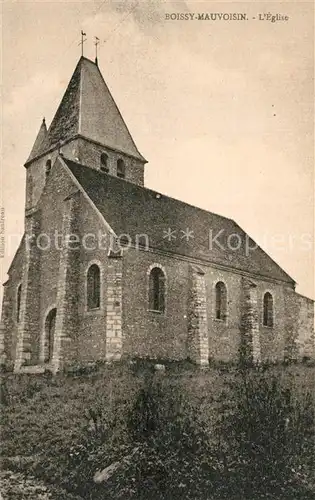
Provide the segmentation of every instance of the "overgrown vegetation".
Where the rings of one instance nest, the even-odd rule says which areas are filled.
[[[245,499],[312,499],[315,493],[314,461],[315,429],[314,411],[315,407],[314,368],[304,366],[274,367],[242,370],[234,367],[211,368],[203,372],[188,364],[169,364],[165,371],[155,371],[153,363],[119,364],[78,369],[67,375],[37,377],[4,375],[4,409],[2,422],[3,466],[26,472],[88,500],[124,499],[190,499],[194,500]],[[103,471],[108,466],[106,480],[101,481]]]

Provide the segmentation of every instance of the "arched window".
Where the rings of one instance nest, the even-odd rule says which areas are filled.
[[[88,268],[87,279],[87,306],[88,310],[100,308],[100,270],[97,264],[93,264]]]
[[[20,284],[17,289],[16,302],[16,321],[19,322],[20,318],[21,299],[22,287],[22,285]]]
[[[48,176],[51,170],[52,163],[50,159],[49,158],[46,162],[45,168],[45,172],[46,176]]]
[[[104,172],[108,173],[109,172],[108,159],[108,155],[106,153],[102,153],[100,159],[100,169]]]
[[[44,362],[49,362],[52,360],[53,356],[54,343],[55,333],[55,324],[56,322],[57,308],[52,308],[46,317],[45,324],[45,334],[44,357]]]
[[[164,312],[165,308],[165,276],[162,270],[158,267],[154,267],[151,271],[149,277],[149,309],[155,311]]]
[[[273,298],[270,292],[266,292],[264,295],[263,302],[263,325],[269,327],[273,327],[274,317],[274,313]]]
[[[225,284],[221,281],[216,283],[215,290],[215,318],[219,320],[226,320],[227,312],[227,289]]]
[[[121,178],[125,178],[125,164],[123,160],[122,159],[118,159],[117,162],[117,176]]]

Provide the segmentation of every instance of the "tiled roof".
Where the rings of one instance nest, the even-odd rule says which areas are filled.
[[[255,246],[254,242],[233,220],[201,209],[132,183],[79,164],[64,158],[65,163],[99,211],[117,235],[127,234],[134,243],[137,235],[147,234],[150,247],[156,249],[217,264],[294,284],[294,280],[259,247]],[[251,246],[251,250],[245,250]],[[140,238],[140,242],[145,240]]]

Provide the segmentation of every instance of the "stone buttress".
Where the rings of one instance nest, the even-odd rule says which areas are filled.
[[[190,360],[199,365],[208,365],[209,361],[208,329],[207,310],[205,273],[201,268],[191,265],[189,269],[189,291],[188,314],[188,356]]]
[[[257,287],[254,283],[244,277],[242,280],[242,301],[241,308],[242,312],[241,323],[241,332],[242,332],[240,352],[240,360],[249,364],[253,363],[255,364],[260,363],[261,359],[260,339],[259,328],[258,310],[257,291]]]
[[[122,330],[122,253],[117,253],[110,251],[108,257],[107,285],[106,308],[106,360],[109,361],[119,360],[121,358],[123,345]]]
[[[77,356],[78,330],[78,282],[80,274],[80,245],[68,241],[71,234],[78,234],[78,229],[79,193],[77,192],[64,200],[64,204],[62,234],[62,247],[60,251],[59,270],[56,305],[57,309],[52,364],[52,371],[56,372],[61,369],[63,365],[76,360]]]
[[[37,364],[39,355],[39,339],[40,331],[39,327],[40,289],[39,283],[40,277],[40,256],[37,243],[37,239],[40,229],[40,216],[39,211],[33,210],[26,214],[25,223],[25,244],[23,265],[20,310],[20,320],[18,326],[18,330],[14,368],[14,372],[19,372],[23,365]]]

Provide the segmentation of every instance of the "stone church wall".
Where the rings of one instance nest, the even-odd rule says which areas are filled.
[[[57,300],[58,290],[60,286],[60,264],[62,251],[63,231],[63,225],[65,206],[65,198],[72,192],[78,191],[69,177],[63,170],[57,162],[53,167],[47,179],[45,187],[45,195],[41,199],[38,206],[40,214],[40,234],[37,241],[39,265],[39,284],[37,293],[31,296],[31,302],[39,302],[39,317],[36,330],[33,334],[34,338],[39,347],[36,360],[33,360],[33,364],[43,361],[43,346],[45,342],[45,324],[46,318],[50,310],[57,307],[58,314]]]
[[[40,219],[39,242],[41,249],[37,250],[36,267],[36,274],[38,282],[35,293],[29,294],[28,305],[30,311],[38,310],[39,314],[31,334],[31,343],[34,347],[31,362],[35,364],[41,361],[42,349],[45,333],[45,320],[50,310],[57,306],[57,295],[61,285],[62,272],[71,271],[71,275],[67,275],[67,302],[65,312],[68,317],[68,325],[74,325],[66,328],[70,335],[63,351],[64,362],[68,363],[74,360],[82,360],[105,359],[105,307],[92,313],[86,311],[86,295],[85,284],[86,272],[88,265],[91,261],[98,261],[103,272],[102,292],[104,300],[106,293],[106,277],[107,255],[108,248],[90,251],[81,248],[79,259],[72,250],[64,271],[60,270],[62,233],[66,197],[78,191],[77,187],[57,162],[49,175],[49,180],[45,188],[45,195],[40,202],[37,213]],[[9,310],[5,311],[7,329],[12,335],[4,336],[6,345],[7,359],[14,359],[16,352],[17,324],[16,319],[16,293],[18,285],[22,281],[24,246],[22,246],[15,260],[10,279],[6,287],[6,294]],[[84,197],[80,195],[80,208],[74,218],[77,224],[71,226],[71,231],[81,237],[85,234],[94,233],[98,238],[101,225],[100,220],[96,213],[90,206]],[[74,262],[79,263],[76,270]]]
[[[41,230],[41,213],[39,208],[32,213],[28,213],[25,219],[25,240],[26,244],[24,248],[23,270],[21,294],[20,313],[20,319],[18,327],[18,334],[15,364],[15,369],[17,369],[23,364],[30,365],[35,363],[38,358],[39,350],[39,332],[38,325],[40,314],[40,303],[39,299],[40,293],[38,293],[40,289],[40,251],[35,241]]]
[[[33,290],[28,296],[28,329],[25,361],[32,364],[40,362],[47,314],[53,307],[62,308],[62,314],[57,320],[56,330],[61,340],[60,359],[54,361],[63,363],[83,362],[119,358],[120,354],[132,356],[179,360],[194,355],[198,363],[204,364],[205,356],[215,360],[238,361],[242,335],[242,322],[244,307],[243,275],[203,264],[199,265],[176,256],[153,251],[146,252],[132,248],[123,252],[123,257],[117,261],[109,259],[108,254],[110,240],[108,231],[101,218],[64,169],[57,162],[51,170],[45,189],[45,196],[40,200],[37,212],[28,211],[29,220],[37,216],[37,230],[43,235],[40,240],[43,249],[32,254],[37,262],[28,281]],[[255,287],[257,314],[259,349],[261,361],[277,361],[286,357],[301,358],[308,355],[314,344],[313,329],[313,302],[295,293],[290,286],[250,277]],[[15,359],[18,325],[16,319],[16,298],[17,288],[22,279],[25,250],[22,246],[16,256],[4,294],[2,329],[11,332],[3,338],[7,359]],[[166,313],[150,312],[148,302],[148,279],[150,267],[156,264],[160,265],[166,274]],[[101,305],[98,310],[88,311],[86,305],[86,276],[88,267],[94,262],[101,268]],[[91,235],[84,248],[65,254],[58,247],[60,241],[56,240],[56,234],[61,236],[65,227],[79,236]],[[215,316],[215,286],[218,281],[223,281],[227,288],[227,318],[218,321]],[[274,297],[274,327],[263,327],[263,295],[268,290]],[[195,343],[206,327],[208,331],[208,351],[202,343]],[[198,319],[197,323],[192,323],[192,316]],[[189,331],[194,337],[190,344]]]
[[[152,252],[143,252],[130,249],[126,254],[124,264],[123,326],[125,334],[124,345],[127,352],[131,355],[166,358],[170,357],[170,352],[173,359],[186,359],[189,355],[189,348],[187,344],[188,321],[189,311],[190,263],[184,260],[174,258]],[[241,276],[211,268],[207,266],[201,266],[205,273],[208,334],[209,340],[209,357],[225,361],[237,360],[240,340],[240,318]],[[148,281],[147,270],[155,263],[161,265],[165,271],[167,277],[166,296],[166,308],[165,315],[148,311]],[[222,280],[228,286],[229,315],[227,321],[214,320],[214,287],[216,282]]]
[[[238,353],[240,345],[240,332],[241,312],[240,308],[241,302],[241,276],[229,272],[224,270],[208,267],[206,272],[207,288],[207,301],[208,315],[209,337],[209,355],[210,359],[226,361],[234,361],[238,359]],[[218,281],[222,281],[227,286],[227,316],[226,320],[217,320],[215,317],[215,286]]]
[[[71,188],[73,189],[71,180],[63,171],[61,167],[56,163],[49,175],[50,177],[45,189],[45,196],[41,201],[40,205],[41,209],[41,232],[43,235],[39,241],[42,248],[40,255],[41,295],[40,294],[41,314],[40,323],[42,327],[47,314],[51,308],[56,307],[59,270],[60,255],[62,240],[62,226],[64,205],[63,200],[68,195]],[[56,234],[61,236],[56,238]],[[49,243],[49,248],[45,248]]]
[[[17,310],[17,293],[18,287],[22,281],[23,267],[23,263],[24,253],[22,245],[16,255],[14,264],[11,268],[10,273],[10,277],[4,286],[2,310],[1,323],[1,327],[2,331],[0,332],[2,339],[3,357],[2,361],[12,368],[15,357],[18,331]]]
[[[189,263],[178,260],[174,258],[154,253],[130,249],[125,253],[123,265],[123,343],[125,353],[130,356],[180,360],[187,358],[187,340],[188,322],[187,315],[188,293],[188,269]],[[165,270],[166,278],[166,308],[164,313],[154,312],[149,311],[148,296],[148,269],[154,264],[159,264]]]
[[[285,315],[285,301],[284,296],[288,287],[260,279],[262,280],[255,280],[257,287],[257,294],[258,316],[260,336],[261,352],[261,358],[262,362],[274,362],[284,360],[285,346],[286,316]],[[263,296],[268,291],[272,294],[274,303],[274,323],[273,327],[268,327],[263,325]]]
[[[126,168],[126,180],[127,180],[142,186],[144,185],[144,164],[140,161],[136,159],[109,149],[103,146],[81,138],[77,138],[61,146],[60,150],[66,157],[98,170],[100,169],[100,157],[103,152],[108,153],[108,159],[109,173],[116,176],[117,161],[120,157],[124,160]],[[47,160],[51,160],[52,165],[58,155],[58,150],[55,150],[33,161],[28,167],[26,173],[27,182],[26,183],[26,209],[36,205],[39,200],[45,185],[46,176],[45,173]]]
[[[188,310],[187,355],[189,359],[196,364],[203,366],[209,365],[209,344],[208,327],[207,304],[207,300],[205,272],[202,267],[194,265],[189,265],[189,280],[188,284],[189,290]]]
[[[80,192],[79,203],[75,217],[75,226],[71,229],[80,239],[79,255],[75,250],[70,251],[67,263],[70,273],[67,278],[69,282],[67,294],[68,300],[67,308],[68,318],[66,330],[68,339],[61,350],[64,363],[83,362],[94,360],[104,360],[106,351],[106,304],[107,286],[108,248],[109,236],[97,213],[91,206],[85,197]],[[62,168],[57,166],[56,171],[50,174],[56,177],[51,179],[50,188],[46,193],[43,210],[42,228],[47,230],[47,234],[52,238],[56,230],[61,235],[64,209],[64,198],[78,189]],[[57,304],[57,292],[60,286],[60,263],[61,251],[52,247],[51,252],[42,252],[41,267],[42,296],[41,301],[41,328],[43,332],[45,319],[49,310]],[[98,264],[101,271],[101,305],[99,309],[91,311],[87,311],[86,278],[88,267],[94,263]],[[83,244],[83,237],[87,238]]]
[[[80,261],[80,277],[78,289],[78,313],[80,321],[78,353],[79,359],[83,361],[98,360],[105,360],[106,348],[106,306],[107,286],[108,264],[108,234],[102,226],[99,218],[96,213],[84,198],[82,201],[82,210],[80,216],[80,227],[83,234],[89,234],[94,235],[97,239],[99,231],[107,237],[100,243],[102,248],[88,249],[81,248]],[[88,268],[93,262],[100,266],[101,274],[100,309],[93,311],[87,311],[86,282],[86,277]],[[86,242],[88,247],[94,246],[92,235]]]
[[[144,165],[138,160],[128,156],[92,142],[80,138],[76,140],[76,154],[82,164],[100,170],[100,155],[105,152],[108,156],[108,160],[109,174],[116,175],[117,161],[120,158],[124,160],[126,168],[126,180],[127,180],[142,186],[144,185]]]
[[[124,339],[124,350],[131,355],[167,358],[171,351],[173,359],[185,359],[188,354],[187,338],[189,309],[189,262],[153,252],[145,252],[131,249],[125,254],[124,265],[123,321]],[[242,275],[204,265],[200,267],[205,271],[208,334],[209,338],[209,358],[226,362],[238,360],[240,351],[242,331],[242,314],[244,309]],[[256,310],[258,329],[256,343],[259,342],[260,361],[265,362],[283,361],[285,352],[285,332],[289,325],[286,319],[285,294],[294,291],[282,285],[259,279],[254,279],[257,297]],[[166,308],[165,315],[148,311],[148,285],[147,270],[155,263],[161,265],[165,271],[167,277],[166,300]],[[218,281],[223,281],[227,288],[227,320],[216,320],[215,315],[215,286]],[[268,291],[274,296],[274,327],[263,326],[263,295]]]
[[[46,164],[47,160],[51,160],[52,165],[58,155],[58,151],[53,151],[35,160],[27,167],[26,172],[26,210],[35,206],[38,202],[40,198],[46,183]]]
[[[297,329],[297,342],[296,340],[298,360],[302,360],[304,358],[310,358],[315,359],[315,343],[314,320],[314,302],[310,299],[301,295],[297,294],[296,295],[298,306]]]

